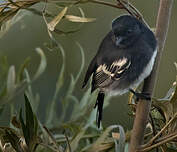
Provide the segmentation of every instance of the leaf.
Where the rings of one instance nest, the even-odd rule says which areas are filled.
[[[37,143],[37,134],[38,122],[36,117],[33,113],[30,103],[27,96],[25,95],[24,94],[25,100],[25,111],[26,119],[26,123],[25,125],[24,121],[22,117],[22,108],[20,111],[20,115],[19,119],[21,123],[22,129],[26,144],[28,147],[29,151],[33,151],[35,147],[35,146]]]
[[[48,22],[47,26],[50,31],[54,31],[55,28],[58,23],[59,23],[66,13],[68,9],[68,7],[66,7],[52,20],[49,24]]]
[[[125,139],[126,139],[124,130],[122,126],[118,125],[117,127],[119,128],[119,132],[120,136],[118,141],[120,142],[118,143],[117,144],[117,139],[114,139],[115,145],[115,151],[118,152],[124,152],[125,144]]]
[[[65,15],[65,18],[72,22],[82,22],[83,23],[88,22],[92,22],[96,20],[95,18],[88,18],[82,17],[71,15]]]
[[[32,106],[34,112],[36,113],[37,112],[40,100],[40,98],[39,94],[36,94],[36,96],[33,95],[33,93],[31,85],[32,82],[29,74],[26,68],[24,71],[24,72],[26,80],[28,84],[28,86],[25,92],[25,93],[28,97],[28,99],[29,99]]]
[[[34,135],[34,117],[32,109],[29,101],[27,96],[25,95],[24,94],[25,100],[25,105],[26,119],[26,127],[28,130],[28,140],[27,145],[29,145],[30,140],[34,140],[32,139]]]
[[[129,148],[129,144],[127,143],[126,142],[124,152],[128,152]]]
[[[93,144],[88,150],[88,152],[99,151],[99,150],[101,147],[100,146],[105,140],[108,136],[110,131],[113,130],[113,129],[118,127],[118,125],[111,125],[113,126],[109,126],[101,135]]]
[[[26,11],[22,10],[18,11],[17,9],[15,10],[14,8],[13,12],[11,9],[11,11],[7,11],[2,13],[0,9],[0,38],[2,38],[9,30],[12,26],[21,20],[27,15],[28,15],[30,14]],[[1,26],[2,21],[4,21],[6,20],[8,21],[4,22]],[[8,20],[9,18],[11,20]],[[5,16],[2,15],[4,14]],[[1,6],[0,8],[1,10]]]
[[[76,41],[76,44],[79,48],[81,56],[81,67],[79,69],[81,70],[79,70],[77,75],[75,79],[75,82],[77,82],[83,70],[85,63],[84,49],[83,48],[78,41],[77,43]]]
[[[63,147],[59,146],[56,140],[52,134],[48,129],[47,127],[43,126],[42,129],[43,132],[44,130],[46,135],[47,133],[48,139],[49,137],[51,141],[49,142],[52,142],[53,146],[54,149],[55,147],[55,151],[58,152],[63,152],[63,150],[64,152]]]
[[[59,91],[63,85],[64,83],[64,78],[65,62],[65,52],[63,48],[60,44],[57,44],[57,48],[58,46],[60,53],[61,51],[62,59],[63,59],[62,66],[57,79],[55,92],[51,103],[50,102],[50,107],[49,105],[47,111],[47,115],[46,124],[49,125],[50,125],[53,119],[55,119],[55,113],[54,111],[56,103],[57,96],[59,92]]]
[[[7,80],[7,94],[11,95],[12,94],[14,93],[16,87],[15,82],[15,78],[16,80],[15,75],[15,67],[13,66],[12,65],[9,69]]]
[[[79,143],[80,139],[84,136],[86,129],[87,128],[83,128],[83,129],[79,131],[79,132],[74,138],[71,142],[70,145],[72,151],[76,151],[79,145]],[[67,152],[71,152],[69,150],[69,146],[66,151]]]
[[[177,86],[175,86],[174,94],[173,95],[171,99],[171,101],[174,105],[176,101],[177,103]],[[176,77],[176,83],[177,81],[177,75]],[[177,107],[176,106],[176,108],[177,108]]]
[[[56,92],[58,93],[60,89],[63,85],[64,81],[64,74],[65,66],[66,62],[65,64],[66,60],[65,62],[66,58],[65,60],[66,56],[65,58],[65,52],[63,48],[59,43],[58,46],[58,47],[61,53],[63,62],[62,61],[62,66],[57,80],[56,87]]]
[[[23,80],[23,76],[25,68],[29,65],[30,60],[29,56],[28,58],[26,58],[24,62],[22,62],[24,63],[20,65],[20,69],[18,70],[17,77],[17,83],[18,83]]]
[[[35,80],[44,72],[47,65],[45,54],[43,52],[41,48],[36,48],[37,53],[40,55],[41,59],[40,64],[37,71],[34,76],[33,79],[34,80]]]
[[[174,62],[174,64],[176,68],[177,71],[177,62]]]
[[[21,125],[23,133],[26,143],[28,142],[26,141],[28,137],[27,129],[24,122],[22,115],[22,107],[20,110],[19,118]]]

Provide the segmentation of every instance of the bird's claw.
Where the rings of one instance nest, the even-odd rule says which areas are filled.
[[[139,101],[140,99],[145,100],[151,100],[151,96],[150,93],[143,93],[145,92],[140,93],[133,91],[135,90],[130,89],[130,92],[134,94],[135,95],[137,100],[135,101]]]

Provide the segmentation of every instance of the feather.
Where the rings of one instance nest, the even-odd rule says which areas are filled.
[[[94,58],[93,59],[90,64],[86,73],[82,87],[83,89],[85,87],[90,77],[95,70],[96,70],[97,66],[96,61],[96,57]]]
[[[94,107],[95,109],[97,106],[97,112],[96,121],[98,128],[100,128],[100,124],[102,119],[102,114],[103,108],[104,98],[105,94],[103,92],[99,92],[97,98],[96,103]]]
[[[131,63],[126,57],[120,59],[115,61],[110,65],[109,66],[104,63],[104,64],[99,65],[97,69],[96,70],[96,71],[93,76],[92,87],[93,88],[95,88],[91,90],[93,91],[97,88],[103,88],[111,84],[115,80],[119,80],[124,72],[128,69]]]

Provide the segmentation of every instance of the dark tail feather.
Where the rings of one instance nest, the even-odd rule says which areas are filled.
[[[98,128],[100,128],[100,124],[102,119],[102,114],[103,108],[104,98],[105,94],[103,92],[99,92],[98,94],[96,103],[94,108],[98,107],[97,108],[97,112],[96,121]]]

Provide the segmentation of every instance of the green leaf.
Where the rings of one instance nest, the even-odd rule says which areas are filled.
[[[35,80],[44,72],[47,65],[45,54],[43,52],[41,48],[36,48],[37,53],[40,55],[41,59],[40,64],[37,70],[37,71],[34,76],[33,80]]]
[[[77,82],[83,70],[85,63],[84,49],[83,48],[78,41],[77,43],[76,41],[76,44],[79,48],[81,56],[81,67],[79,69],[81,70],[79,70],[77,75],[75,79],[75,84]]]
[[[14,93],[16,86],[15,82],[16,78],[14,77],[16,77],[15,72],[15,67],[13,66],[12,65],[9,69],[7,80],[7,94],[12,95]]]
[[[26,120],[26,124],[25,124],[23,119],[22,116],[22,108],[20,111],[20,115],[19,119],[21,123],[22,129],[26,144],[27,144],[29,151],[33,151],[34,146],[35,147],[37,140],[37,136],[38,122],[36,117],[33,113],[28,97],[25,95],[24,94],[25,100],[25,110]]]
[[[174,64],[176,68],[177,71],[177,62],[174,62]]]
[[[108,136],[110,131],[113,130],[113,129],[118,127],[118,125],[111,125],[113,126],[109,126],[101,135],[93,144],[89,149],[88,152],[99,151],[100,147],[100,145],[104,143],[105,140]]]
[[[21,107],[20,112],[19,119],[20,121],[23,133],[26,143],[28,142],[28,132],[25,124],[22,116],[22,109]]]
[[[119,128],[119,133],[120,135],[119,142],[118,144],[116,139],[114,139],[115,143],[115,151],[118,152],[124,152],[125,145],[125,141],[126,139],[124,130],[122,126],[118,125],[117,128]]]
[[[52,101],[48,107],[47,112],[47,116],[46,123],[47,125],[51,125],[52,120],[54,120],[56,116],[55,109],[56,101],[58,94],[64,83],[64,78],[65,62],[65,52],[63,48],[60,44],[57,44],[57,48],[58,47],[60,52],[62,56],[63,61],[62,66],[57,79],[55,92],[53,97]]]
[[[4,13],[0,12],[0,38],[4,36],[9,30],[11,27],[22,19],[27,15],[29,15],[29,11],[27,14],[27,11],[21,10],[17,13],[17,11],[11,12],[10,11],[4,12],[2,12]],[[2,20],[3,16],[1,16],[1,13],[4,14],[8,14],[6,15],[13,18],[5,22],[2,23],[4,24],[1,24],[3,19]],[[1,11],[1,8],[0,10]]]
[[[24,62],[22,62],[24,63],[20,65],[20,69],[18,70],[17,77],[17,83],[18,83],[23,80],[23,76],[25,68],[29,65],[30,60],[29,56],[28,58],[26,58]]]
[[[30,140],[34,140],[32,139],[34,135],[34,117],[32,109],[29,101],[27,96],[25,95],[27,94],[24,95],[25,99],[25,105],[26,119],[26,127],[28,130],[28,136],[29,142],[27,142],[27,145],[29,145]]]
[[[60,70],[56,85],[56,93],[54,94],[58,94],[59,91],[63,85],[64,81],[64,77],[65,63],[65,52],[62,46],[58,45],[61,53],[62,54],[62,58],[63,60],[61,70]]]
[[[128,152],[129,148],[129,144],[127,143],[126,142],[124,152]]]
[[[70,144],[71,149],[72,151],[76,151],[79,145],[79,143],[80,139],[84,136],[86,129],[87,128],[83,128],[83,129],[79,131],[79,132],[72,140]],[[69,146],[66,150],[66,152],[71,152],[69,150]]]
[[[71,117],[73,117],[70,119],[74,120],[72,119],[77,119],[78,117],[84,113],[85,109],[84,110],[85,106],[86,106],[90,103],[88,103],[90,100],[89,101],[90,97],[90,93],[91,89],[88,89],[83,95],[79,103],[74,105],[73,110]],[[79,114],[78,112],[79,110]]]

